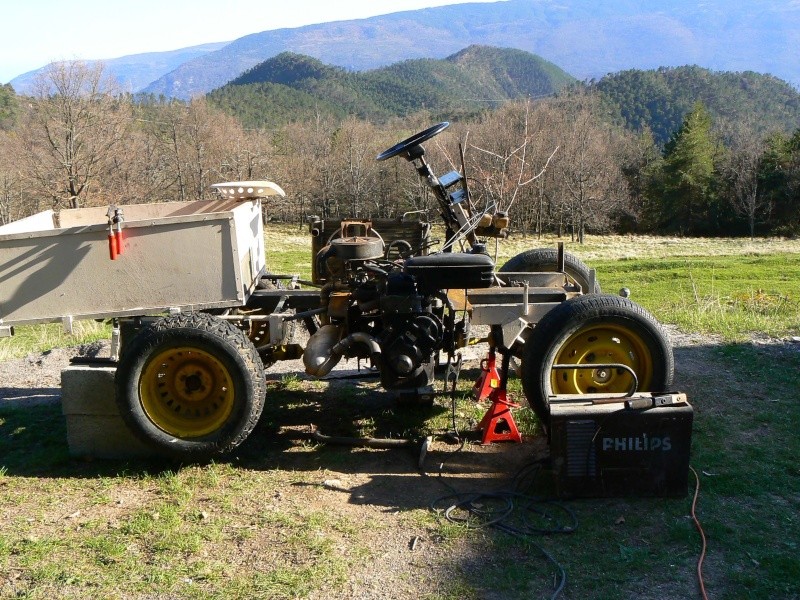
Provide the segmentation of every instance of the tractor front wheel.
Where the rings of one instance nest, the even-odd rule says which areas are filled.
[[[523,252],[511,258],[497,271],[501,274],[515,272],[525,273],[544,272],[555,272],[558,265],[558,251],[553,248],[535,248]],[[564,271],[581,286],[584,294],[601,293],[599,282],[595,281],[593,289],[589,289],[591,280],[590,269],[585,263],[572,253],[564,251]]]
[[[561,304],[545,315],[533,329],[524,347],[521,372],[524,392],[531,406],[545,426],[549,426],[549,397],[558,394],[584,394],[595,393],[624,394],[634,388],[634,380],[628,369],[636,373],[637,391],[666,391],[673,381],[674,361],[671,345],[666,334],[653,316],[641,307],[626,298],[604,294],[592,294],[577,297]],[[597,365],[596,367],[582,368],[576,365]]]

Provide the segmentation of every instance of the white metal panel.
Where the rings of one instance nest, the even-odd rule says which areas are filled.
[[[0,227],[0,237],[8,235],[24,233],[29,234],[30,232],[50,230],[55,229],[54,210],[48,210],[33,215],[7,224]]]
[[[43,217],[28,221],[25,227],[16,227],[12,232],[0,230],[0,322],[6,325],[33,322],[60,321],[64,317],[86,318],[152,313],[174,308],[183,309],[243,305],[254,285],[253,271],[263,265],[263,233],[258,202],[235,202],[224,200],[214,202],[141,205],[125,205],[124,241],[121,255],[113,262],[108,255],[106,207],[61,211],[61,229],[44,229]],[[242,261],[257,253],[260,257],[243,274]]]
[[[266,271],[265,262],[264,237],[260,200],[251,200],[237,203],[232,209],[234,217],[236,236],[236,248],[242,273],[243,293],[250,294],[260,276]]]

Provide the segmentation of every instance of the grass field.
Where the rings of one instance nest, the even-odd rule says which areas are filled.
[[[565,599],[698,598],[695,568],[701,545],[689,515],[690,499],[605,499],[568,502],[580,525],[573,534],[520,539],[492,529],[471,530],[449,522],[428,510],[429,501],[448,491],[444,483],[464,490],[497,486],[527,460],[517,447],[501,446],[494,455],[470,443],[459,453],[442,444],[429,462],[434,473],[441,462],[444,478],[418,476],[413,462],[395,451],[355,450],[314,445],[298,433],[311,422],[345,435],[438,436],[450,430],[453,417],[461,430],[472,427],[483,411],[468,398],[474,369],[461,378],[462,395],[454,407],[438,403],[432,411],[395,411],[370,382],[346,384],[336,389],[289,374],[270,376],[267,412],[254,436],[229,460],[207,465],[180,466],[156,461],[75,461],[68,456],[64,421],[59,406],[0,407],[0,598],[351,598],[356,592],[368,598],[483,599],[547,598],[552,594],[555,568],[540,554],[543,547],[563,566],[568,576]],[[592,239],[584,246],[567,247],[596,269],[604,291],[630,287],[633,297],[663,321],[700,336],[676,348],[677,388],[686,392],[695,408],[692,460],[701,482],[698,515],[709,539],[704,578],[711,598],[800,598],[800,470],[797,459],[800,454],[800,345],[775,343],[800,335],[800,243],[792,241],[699,240],[617,237]],[[273,271],[309,275],[307,240],[296,228],[279,228],[268,237],[268,261]],[[3,359],[70,343],[55,327],[34,328],[0,344]],[[556,240],[513,239],[502,243],[498,263],[527,247],[552,245]],[[537,432],[536,420],[524,409],[517,418],[528,435]],[[499,475],[485,480],[474,475],[492,459]],[[521,395],[518,379],[511,382],[512,398]],[[87,340],[103,334],[103,329],[92,325]],[[541,435],[522,448],[542,447]]]

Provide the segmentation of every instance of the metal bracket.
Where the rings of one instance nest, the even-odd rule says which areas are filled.
[[[272,344],[280,345],[286,343],[287,331],[287,317],[291,317],[292,313],[272,313],[268,315],[270,342]]]
[[[73,332],[73,325],[74,319],[70,314],[66,316],[62,317],[62,323],[64,332],[71,335]]]
[[[444,385],[443,392],[446,393],[450,392],[454,393],[456,389],[463,361],[461,352],[457,352],[454,356],[448,354],[448,363],[444,378]]]
[[[110,357],[112,361],[118,361],[120,352],[121,342],[121,335],[119,323],[115,320],[112,331],[110,350]]]

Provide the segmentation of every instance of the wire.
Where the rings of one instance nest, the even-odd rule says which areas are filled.
[[[546,535],[572,533],[577,529],[577,517],[571,509],[557,502],[527,494],[524,490],[533,489],[543,464],[539,461],[524,466],[513,476],[507,488],[484,492],[458,492],[442,478],[442,462],[439,472],[440,480],[452,493],[433,499],[429,508],[451,522],[460,524],[472,529],[478,529],[491,527],[531,544],[558,570],[558,583],[550,599],[556,599],[563,591],[566,584],[566,571],[553,555],[532,539],[532,535]],[[463,443],[456,452],[463,448]]]
[[[457,243],[466,238],[469,233],[475,229],[483,216],[491,211],[496,210],[497,206],[494,202],[489,202],[481,213],[471,219],[467,219],[465,223],[454,233],[452,239],[443,246],[442,251],[453,246]]]
[[[700,482],[699,477],[694,468],[690,464],[689,468],[694,475],[696,484],[694,495],[691,507],[691,516],[696,527],[701,537],[702,543],[702,550],[697,565],[697,575],[701,593],[704,600],[709,600],[705,588],[702,568],[706,554],[707,548],[707,540],[703,529],[696,515],[696,507],[700,489]]]

